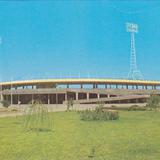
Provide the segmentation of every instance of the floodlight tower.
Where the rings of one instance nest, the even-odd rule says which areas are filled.
[[[135,44],[135,33],[138,33],[138,25],[136,24],[130,23],[126,23],[126,26],[127,32],[130,32],[131,38],[131,48],[130,53],[131,51],[130,60],[130,70],[128,74],[128,79],[137,80],[141,80],[143,79],[143,75],[141,74],[140,70],[137,69],[136,53]]]

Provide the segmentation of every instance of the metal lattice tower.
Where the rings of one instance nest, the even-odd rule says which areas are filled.
[[[140,70],[137,69],[136,53],[135,44],[135,33],[138,33],[138,25],[136,24],[130,23],[126,23],[126,26],[127,32],[130,32],[131,38],[131,49],[130,64],[130,70],[128,74],[128,79],[137,80],[141,80],[143,79],[143,75],[141,74]]]

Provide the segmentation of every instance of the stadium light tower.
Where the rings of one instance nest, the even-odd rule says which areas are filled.
[[[137,69],[137,63],[136,56],[135,41],[135,33],[138,33],[138,25],[133,23],[126,23],[126,26],[127,32],[130,32],[131,38],[131,48],[130,53],[131,51],[130,60],[130,70],[128,74],[128,79],[135,80],[141,80],[143,79],[143,75],[141,74],[140,70]]]

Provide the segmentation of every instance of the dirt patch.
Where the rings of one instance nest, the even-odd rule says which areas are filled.
[[[20,109],[16,108],[0,108],[0,117],[14,116],[21,115],[22,115],[22,111],[21,113]]]

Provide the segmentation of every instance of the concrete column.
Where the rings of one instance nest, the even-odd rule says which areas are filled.
[[[19,94],[17,95],[18,97],[18,101],[17,103],[18,105],[20,100],[19,99]]]
[[[98,92],[97,96],[98,100],[100,98],[100,94]]]
[[[126,85],[126,89],[128,89],[128,85]]]
[[[78,92],[76,92],[76,100],[78,100]]]
[[[98,88],[98,85],[97,84],[93,84],[93,88]]]
[[[11,96],[10,103],[12,107],[13,104],[13,95],[12,90],[12,86],[11,84],[10,91],[10,98]]]
[[[58,94],[56,94],[56,104],[58,104]]]
[[[50,95],[48,93],[48,104],[50,104]]]
[[[34,100],[34,95],[32,93],[32,103],[31,101],[32,105]]]
[[[85,93],[87,94],[87,100],[89,100],[89,93]]]
[[[139,99],[136,99],[136,103],[139,103]]]
[[[65,93],[65,101],[67,101],[67,93]]]
[[[0,99],[2,102],[4,99],[3,94],[1,94]]]
[[[108,93],[107,98],[110,98],[110,95]]]
[[[13,104],[13,96],[11,92],[11,107]]]

